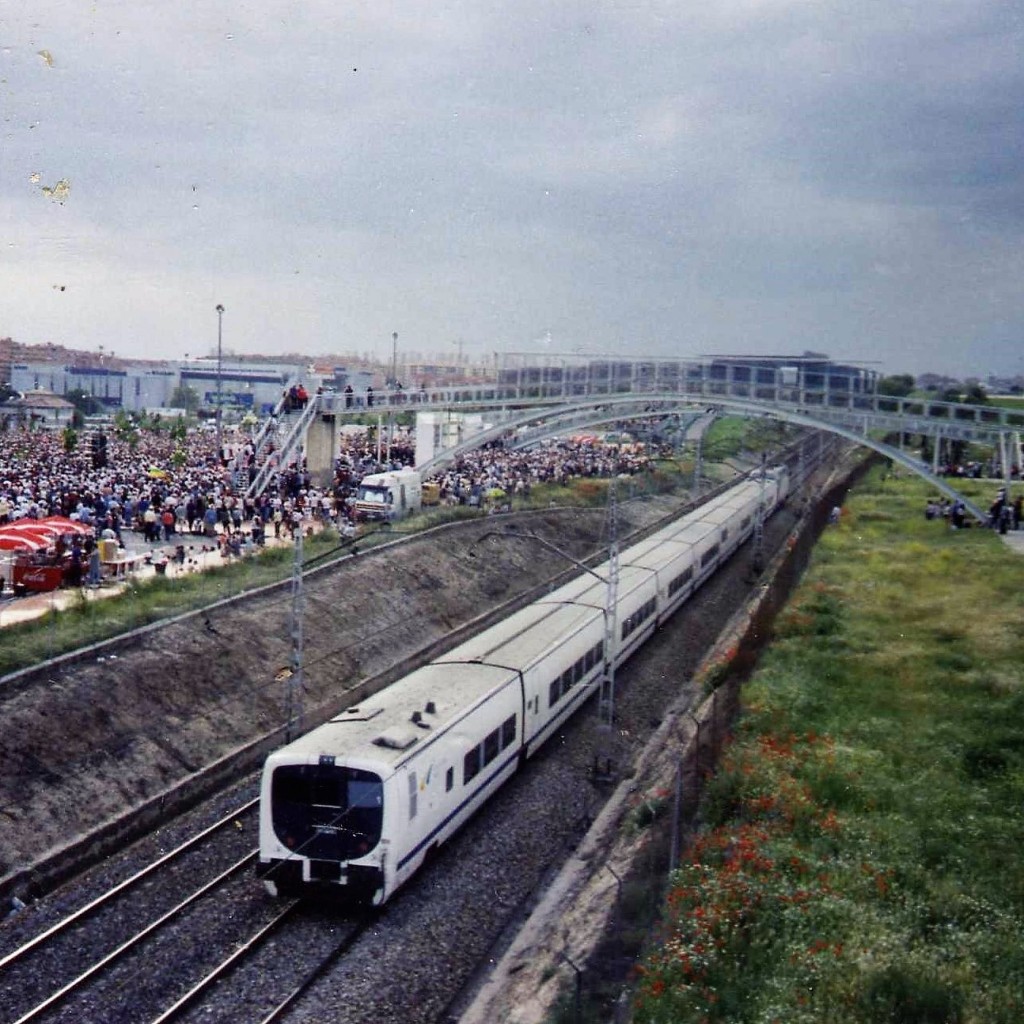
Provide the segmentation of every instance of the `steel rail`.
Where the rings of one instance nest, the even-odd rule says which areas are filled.
[[[253,863],[259,851],[253,850],[212,880],[129,939],[74,979],[12,1023],[25,1024],[36,1019],[141,943],[146,938],[155,933],[189,906]]]
[[[150,1024],[164,1024],[178,1017],[189,1007],[212,985],[236,966],[238,962],[258,947],[280,928],[293,914],[301,903],[299,899],[289,904],[278,914],[191,988],[169,1008],[152,1020]]]
[[[355,926],[342,938],[334,949],[294,987],[288,995],[261,1020],[259,1024],[275,1024],[283,1018],[291,1007],[301,999],[313,986],[351,947],[368,926],[364,922]]]
[[[251,810],[257,807],[260,799],[256,798],[243,805],[142,869],[49,928],[31,940],[0,959],[0,971],[68,928],[89,916],[115,897],[122,894],[157,870],[183,855],[209,837]]]

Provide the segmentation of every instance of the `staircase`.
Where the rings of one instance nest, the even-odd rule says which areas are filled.
[[[277,471],[300,458],[309,425],[319,410],[320,396],[312,395],[304,409],[283,416],[281,402],[275,409],[273,414],[266,420],[255,438],[255,464],[257,471],[246,489],[245,496],[255,498],[262,494]]]

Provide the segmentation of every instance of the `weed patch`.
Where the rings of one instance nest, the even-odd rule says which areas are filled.
[[[776,624],[776,639],[745,691],[745,709],[738,731],[702,801],[702,831],[689,859],[671,879],[660,938],[643,962],[633,1010],[635,1022],[878,1022],[1010,1024],[1024,1018],[1024,816],[1024,690],[1020,662],[1020,582],[1024,568],[988,530],[953,531],[920,515],[929,492],[926,484],[872,475],[850,499],[841,524],[826,532],[804,582]]]

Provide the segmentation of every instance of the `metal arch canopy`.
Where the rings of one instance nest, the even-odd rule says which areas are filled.
[[[861,432],[808,414],[751,401],[723,396],[686,396],[660,394],[644,396],[599,396],[591,400],[561,406],[558,416],[563,425],[556,430],[553,424],[552,433],[561,433],[570,426],[594,425],[612,419],[640,418],[655,413],[698,407],[711,411],[728,411],[742,416],[774,419],[811,429],[830,432],[854,443],[872,449],[919,476],[951,499],[961,501],[969,512],[981,523],[987,522],[987,516],[982,510],[943,479],[936,476],[918,460],[889,445],[866,436],[867,418]],[[462,454],[503,436],[510,430],[552,418],[551,407],[533,407],[529,412],[516,415],[456,446],[443,452],[417,469],[425,476],[452,462]],[[589,419],[579,416],[587,410],[592,414]]]
[[[569,430],[577,430],[600,425],[611,420],[631,420],[647,418],[660,412],[670,414],[678,412],[679,401],[674,403],[676,408],[669,407],[654,409],[651,402],[634,399],[630,401],[604,402],[597,404],[578,403],[561,409],[553,414],[550,408],[543,411],[534,408],[529,412],[514,416],[437,455],[431,460],[416,467],[423,476],[437,471],[457,459],[460,455],[505,436],[508,432],[539,423],[545,424],[544,428],[529,436],[515,440],[508,448],[519,449],[558,436]],[[701,414],[692,413],[684,426],[688,428],[699,419]],[[613,404],[619,407],[612,412],[606,407]],[[643,408],[629,408],[643,404]],[[707,403],[695,403],[703,406]]]
[[[722,378],[711,375],[708,360],[633,360],[633,375],[573,378],[544,370],[518,381],[489,380],[473,384],[425,389],[413,394],[383,392],[376,394],[373,412],[378,415],[402,411],[492,410],[503,422],[418,468],[429,473],[459,455],[508,431],[544,419],[556,419],[568,428],[693,407],[728,410],[739,415],[772,418],[836,434],[876,450],[917,474],[948,496],[961,500],[979,522],[986,519],[981,510],[911,457],[867,436],[869,430],[929,434],[941,439],[1001,443],[1004,435],[1024,430],[1024,411],[996,406],[979,406],[926,399],[887,396],[858,389],[832,387],[827,372],[823,384],[795,384],[786,378],[787,366],[776,367],[769,379],[761,379],[762,367],[747,365],[745,375],[734,377],[738,363]],[[258,455],[261,465],[247,493],[260,494],[276,470],[301,457],[309,424],[319,412],[327,419],[365,414],[370,407],[357,408],[342,396],[327,393],[313,397],[275,451],[263,450],[268,430],[261,431]],[[666,381],[658,376],[661,363],[676,367]]]

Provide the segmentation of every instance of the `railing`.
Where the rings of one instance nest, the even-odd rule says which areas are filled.
[[[608,411],[608,419],[647,412],[655,415],[690,404],[752,415],[772,416],[813,426],[834,427],[866,437],[869,430],[922,434],[955,440],[995,442],[1003,433],[1024,431],[1024,410],[880,395],[865,391],[859,379],[837,377],[821,372],[794,378],[792,370],[732,364],[724,372],[705,363],[642,361],[629,362],[594,362],[586,366],[524,367],[501,370],[497,379],[466,385],[415,390],[385,389],[360,394],[327,393],[314,396],[294,420],[280,449],[271,451],[277,423],[287,422],[278,409],[256,436],[256,474],[246,493],[253,497],[263,491],[278,468],[287,465],[304,442],[306,430],[316,412],[340,417],[424,411],[501,410],[503,422],[514,409],[558,407],[567,424],[576,409],[580,420],[594,422],[594,411]]]
[[[269,444],[264,448],[262,462],[257,455],[257,471],[246,491],[246,497],[254,497],[259,495],[265,490],[275,473],[289,464],[304,445],[308,428],[319,408],[319,396],[314,395],[310,397],[305,407],[296,413],[285,416],[278,422],[277,433],[283,427],[287,427],[287,432],[279,447],[270,451]]]
[[[878,395],[830,388],[796,387],[779,382],[772,384],[678,377],[673,388],[664,388],[666,381],[635,380],[631,387],[621,381],[497,383],[425,389],[415,392],[381,390],[373,394],[373,405],[366,405],[359,395],[347,406],[344,395],[330,394],[320,396],[323,413],[356,415],[370,413],[516,405],[564,405],[579,401],[607,398],[628,401],[645,398],[660,402],[724,402],[753,404],[771,409],[828,417],[848,413],[860,413],[885,419],[887,423],[920,422],[928,433],[940,424],[978,428],[990,437],[1002,431],[1024,429],[1024,410]]]

